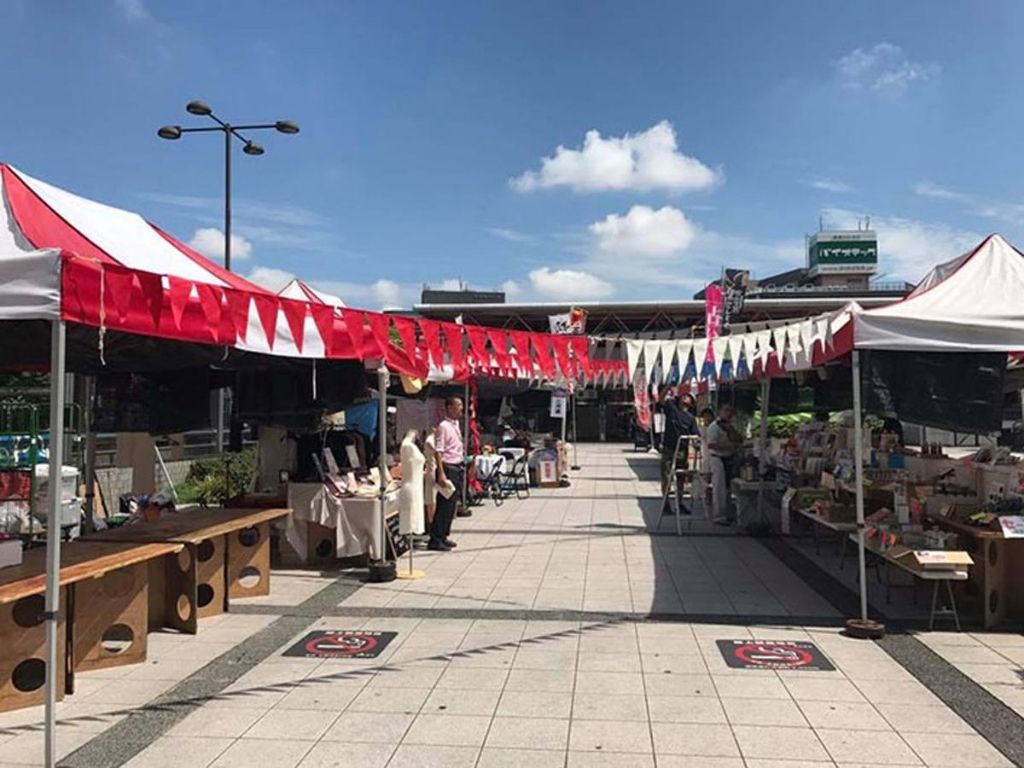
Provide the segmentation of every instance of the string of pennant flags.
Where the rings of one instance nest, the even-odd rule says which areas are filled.
[[[630,381],[635,381],[638,371],[660,384],[666,383],[672,377],[679,381],[707,381],[763,375],[777,375],[784,372],[808,369],[841,355],[845,350],[845,344],[837,344],[837,338],[851,326],[851,310],[847,307],[835,312],[724,336],[671,340],[593,338],[606,344],[621,344],[625,346],[627,371]]]
[[[241,351],[305,359],[380,360],[397,373],[426,380],[462,380],[474,376],[611,387],[628,385],[626,360],[591,360],[589,339],[585,336],[502,329],[362,310],[288,298],[274,294],[162,275],[62,253],[61,274],[62,299],[61,314],[64,320],[98,328],[101,359],[105,333],[115,331],[235,348]]]

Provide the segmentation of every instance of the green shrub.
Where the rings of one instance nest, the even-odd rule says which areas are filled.
[[[222,503],[226,500],[243,493],[249,490],[255,473],[256,453],[253,447],[238,453],[231,453],[199,459],[192,464],[185,482],[177,490],[180,503],[199,503],[205,506]]]

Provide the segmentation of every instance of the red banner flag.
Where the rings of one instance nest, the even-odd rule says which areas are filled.
[[[470,343],[471,358],[477,367],[489,372],[491,363],[490,355],[487,349],[487,337],[485,328],[477,326],[463,326]]]
[[[466,358],[463,342],[463,326],[453,323],[441,322],[441,326],[444,332],[445,347],[447,350],[453,366],[453,377],[460,379],[464,377],[467,371]]]
[[[511,356],[508,350],[508,339],[507,332],[502,330],[492,329],[487,331],[487,337],[491,345],[497,365],[502,375],[506,376],[510,375],[511,363]]]
[[[444,364],[444,358],[440,338],[441,324],[435,321],[424,319],[419,319],[418,322],[421,333],[422,333],[429,358],[437,368],[441,368]]]
[[[556,359],[564,377],[571,380],[575,377],[575,368],[573,364],[570,352],[570,337],[554,335],[549,336],[555,355]]]
[[[546,334],[535,333],[530,338],[537,360],[538,365],[544,378],[550,380],[554,378],[556,373],[554,361],[551,354],[550,341],[550,336]]]
[[[589,354],[590,349],[589,340],[586,336],[574,336],[570,338],[570,343],[576,367],[581,370],[588,379],[592,377],[593,371]]]

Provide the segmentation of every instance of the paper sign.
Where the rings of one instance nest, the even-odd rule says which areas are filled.
[[[1024,516],[1004,516],[999,518],[999,522],[1001,527],[1004,538],[1024,538]]]
[[[564,396],[552,394],[550,408],[550,414],[551,418],[562,419],[566,412],[566,397]]]

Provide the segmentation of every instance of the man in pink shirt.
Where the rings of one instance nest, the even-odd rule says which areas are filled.
[[[439,491],[436,500],[436,508],[430,531],[430,538],[428,549],[438,551],[448,551],[457,545],[450,538],[452,522],[461,496],[465,469],[464,463],[465,455],[460,420],[463,413],[463,402],[461,398],[454,396],[447,398],[445,405],[446,416],[441,421],[436,429],[436,450],[442,474],[455,486],[455,492],[447,498]]]

